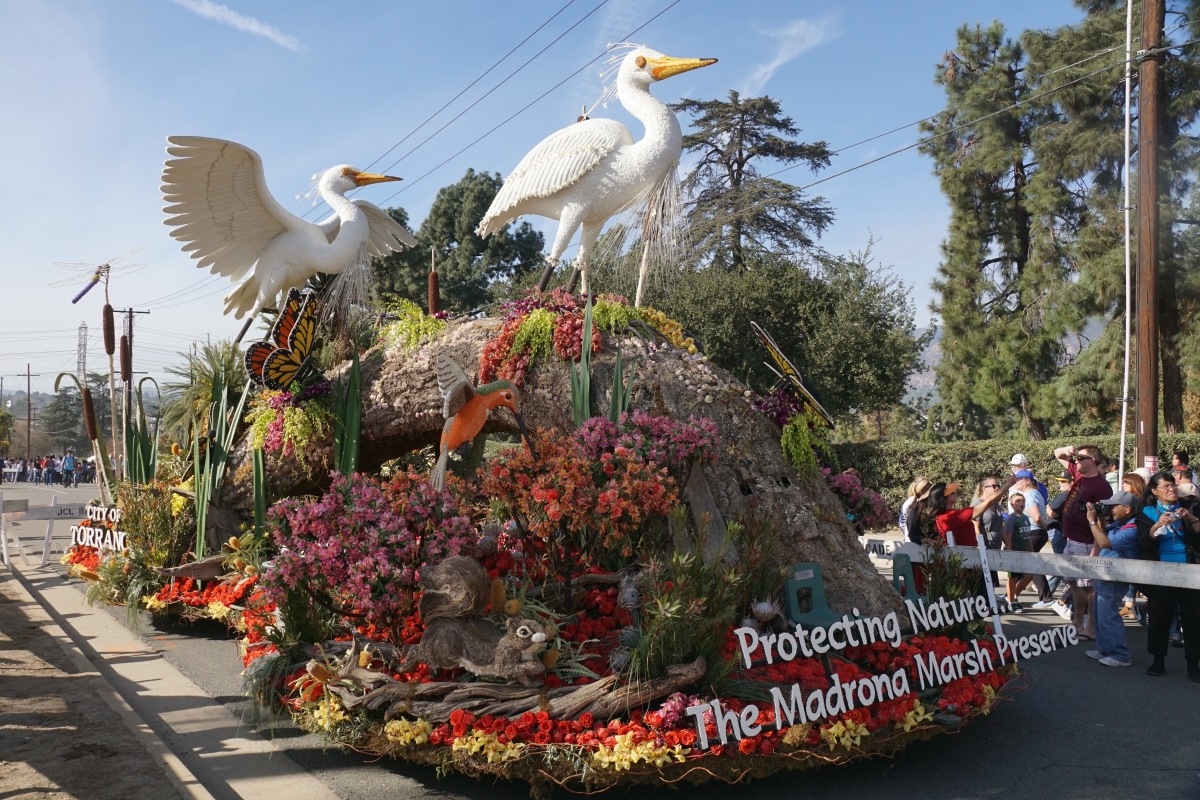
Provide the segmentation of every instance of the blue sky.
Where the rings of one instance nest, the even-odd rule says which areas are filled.
[[[113,281],[113,304],[152,310],[138,321],[136,368],[157,376],[195,339],[232,336],[241,324],[221,315],[221,296],[230,285],[194,268],[162,223],[159,177],[167,134],[205,135],[236,140],[262,155],[270,189],[285,207],[304,212],[295,199],[315,172],[342,162],[365,168],[567,3],[452,0],[436,3],[332,3],[190,0],[63,2],[0,3],[0,146],[6,154],[0,204],[0,287],[0,371],[8,393],[28,361],[33,365],[35,388],[48,392],[57,371],[74,368],[76,329],[85,320],[92,334],[88,368],[101,366],[99,291],[72,307],[73,290],[46,286],[64,275],[52,261],[100,261],[143,244],[144,270]],[[632,38],[671,55],[719,58],[719,64],[656,84],[655,94],[665,100],[721,97],[731,89],[775,96],[809,141],[824,140],[835,149],[937,112],[944,98],[930,77],[959,25],[1000,19],[1013,31],[1055,27],[1081,18],[1069,0],[904,3],[682,0]],[[602,90],[598,62],[445,166],[423,175],[671,4],[671,0],[577,0],[485,78],[375,166],[385,168],[547,45],[549,49],[459,119],[388,171],[406,179],[390,205],[402,204],[418,224],[440,187],[458,180],[468,167],[506,173],[545,135],[574,121],[581,104],[591,105]],[[929,287],[949,215],[927,160],[912,151],[816,187],[836,210],[836,222],[820,243],[834,253],[862,249],[873,236],[876,257],[911,286],[921,324],[928,322]],[[911,128],[839,155],[828,172],[838,171],[912,142]],[[380,204],[396,189],[386,183],[365,189],[362,196]],[[614,104],[593,114],[620,118],[640,138],[640,127]],[[814,176],[796,169],[791,180],[806,184]]]

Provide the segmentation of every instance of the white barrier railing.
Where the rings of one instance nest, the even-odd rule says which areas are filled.
[[[13,501],[4,501],[0,491],[0,555],[6,568],[10,565],[9,540],[12,539],[24,564],[29,565],[22,538],[32,539],[34,537],[21,537],[20,533],[13,530],[14,526],[22,522],[47,520],[40,566],[45,567],[52,543],[55,522],[81,519],[86,516],[85,504],[58,505],[57,495],[52,496],[50,506],[29,506],[27,500]]]

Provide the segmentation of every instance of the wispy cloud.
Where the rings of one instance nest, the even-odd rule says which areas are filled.
[[[237,12],[224,5],[207,0],[173,0],[174,3],[202,17],[233,28],[237,30],[265,38],[281,46],[301,53],[304,49],[297,38],[255,18]]]
[[[780,68],[803,53],[817,46],[840,36],[841,31],[835,20],[828,16],[819,21],[799,19],[787,23],[777,30],[758,32],[779,40],[779,48],[775,56],[771,61],[757,66],[744,82],[744,91],[748,94],[756,94],[762,90]]]

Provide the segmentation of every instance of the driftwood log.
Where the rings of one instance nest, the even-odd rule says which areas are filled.
[[[611,675],[589,684],[548,689],[485,683],[389,683],[359,696],[341,686],[329,684],[329,689],[338,694],[347,709],[362,708],[376,710],[386,705],[385,718],[389,720],[401,715],[419,717],[435,723],[446,722],[454,710],[467,710],[479,715],[511,717],[535,710],[546,710],[553,719],[575,719],[586,712],[598,719],[604,719],[669,695],[694,683],[704,675],[706,666],[704,658],[700,657],[690,664],[670,666],[666,677],[630,683],[615,689],[617,678]],[[342,671],[344,677],[348,675],[345,666]]]
[[[617,344],[633,367],[632,408],[685,421],[691,416],[711,418],[722,437],[716,465],[701,468],[710,495],[697,502],[716,509],[722,520],[733,520],[751,504],[777,524],[782,558],[786,563],[817,562],[822,566],[827,598],[833,610],[846,614],[856,607],[867,616],[903,610],[898,595],[874,568],[847,521],[841,505],[820,479],[800,479],[781,455],[778,427],[753,409],[745,386],[729,373],[670,345],[651,351],[636,336],[605,337],[605,351],[594,356],[592,385],[598,407],[607,408]],[[361,358],[363,408],[360,468],[368,472],[393,459],[437,442],[444,422],[433,359],[445,351],[472,375],[484,344],[498,334],[502,322],[495,318],[454,322],[441,337],[410,352],[400,347],[371,349]],[[522,410],[529,425],[564,432],[573,429],[570,385],[567,364],[554,357],[531,368],[523,387]],[[248,515],[252,510],[252,455],[245,438],[233,451],[221,505]],[[297,471],[269,453],[267,471],[275,494],[299,494],[320,490],[318,476],[328,475],[328,468]],[[483,432],[518,433],[515,418],[506,410],[497,410]],[[349,365],[343,365],[329,372],[335,380]],[[717,520],[709,515],[714,535]]]

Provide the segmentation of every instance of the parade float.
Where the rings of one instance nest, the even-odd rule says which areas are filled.
[[[336,213],[322,224],[299,221],[271,198],[253,150],[220,140],[173,136],[164,185],[173,233],[203,266],[244,282],[228,298],[228,311],[271,318],[268,337],[245,348],[245,375],[213,375],[210,400],[192,422],[190,443],[176,443],[148,469],[112,485],[64,558],[72,574],[91,580],[88,598],[188,620],[215,619],[238,631],[246,687],[255,700],[338,746],[471,775],[528,781],[539,796],[559,788],[584,794],[632,783],[737,782],[778,772],[888,755],[986,714],[1016,670],[1016,656],[989,629],[987,599],[977,596],[974,573],[932,548],[926,565],[925,596],[903,596],[872,566],[851,525],[886,513],[823,455],[824,413],[781,354],[771,351],[791,380],[792,393],[763,399],[709,360],[675,320],[626,298],[534,290],[487,317],[432,316],[405,300],[378,317],[372,346],[349,345],[348,360],[318,370],[313,354],[321,343],[346,345],[339,327],[357,303],[370,257],[412,242],[378,207],[343,195],[353,187],[387,179],[340,165],[318,175],[316,187]],[[587,119],[549,138],[524,160],[486,220],[556,208],[587,237],[616,209],[652,192],[675,162]],[[712,60],[679,60],[638,47],[620,61],[620,100],[649,107],[649,84]],[[625,177],[632,162],[655,173],[621,184],[629,197],[599,196],[583,178],[597,170]],[[678,122],[658,119],[678,159]]]

